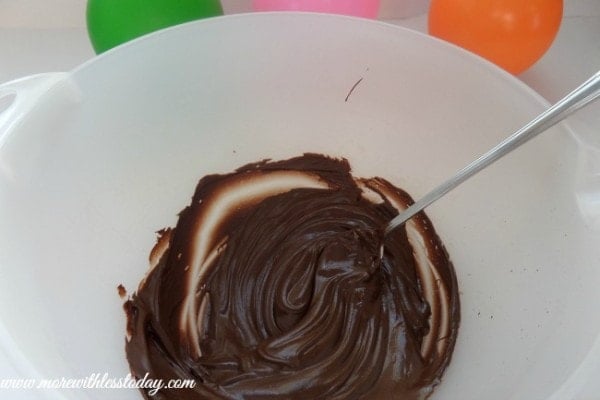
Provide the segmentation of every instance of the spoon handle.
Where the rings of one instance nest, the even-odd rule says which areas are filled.
[[[581,108],[587,105],[600,96],[600,70],[581,85],[538,116],[471,163],[459,171],[453,176],[432,190],[389,222],[385,230],[385,235],[402,224],[419,212],[469,178],[513,150],[554,125]]]

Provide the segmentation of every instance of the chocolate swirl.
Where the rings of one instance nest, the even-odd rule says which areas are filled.
[[[183,390],[163,389],[154,399],[423,399],[431,393],[450,360],[457,333],[459,318],[457,282],[451,263],[429,220],[423,213],[384,238],[380,229],[412,201],[408,195],[381,178],[353,179],[347,161],[309,154],[290,160],[247,165],[230,174],[206,176],[198,184],[191,205],[182,211],[176,228],[164,230],[151,255],[151,271],[125,306],[128,318],[127,355],[133,375],[140,377],[197,379],[197,387]]]

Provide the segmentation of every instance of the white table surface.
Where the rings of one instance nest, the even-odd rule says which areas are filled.
[[[0,0],[0,83],[28,75],[45,72],[68,71],[95,56],[88,39],[85,24],[85,0]],[[564,16],[560,31],[553,45],[540,61],[518,77],[550,102],[555,101],[600,69],[600,0],[565,0]],[[423,13],[427,6],[427,0],[408,0],[402,5],[391,0],[383,0],[381,19],[426,33],[426,17]],[[575,129],[596,137],[600,146],[600,101],[570,118],[570,125]],[[600,400],[600,360],[596,360],[594,374],[576,400]],[[39,398],[35,392],[0,389],[0,398],[9,398],[19,400]],[[223,0],[225,12],[230,13],[248,11],[248,0]],[[18,376],[18,372],[13,369],[0,348],[0,379]],[[406,18],[411,12],[419,15]]]

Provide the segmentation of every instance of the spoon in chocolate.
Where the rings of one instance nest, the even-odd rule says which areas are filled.
[[[436,187],[405,210],[401,212],[389,222],[384,231],[385,235],[402,225],[416,214],[443,196],[469,178],[510,152],[539,134],[545,131],[576,111],[589,104],[600,96],[600,70],[590,78],[552,106],[474,161],[459,171],[453,176]]]

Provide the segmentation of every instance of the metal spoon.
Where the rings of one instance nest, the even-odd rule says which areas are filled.
[[[550,128],[571,114],[592,102],[600,96],[600,70],[573,91],[487,152],[459,171],[455,175],[436,187],[419,200],[398,215],[390,221],[384,231],[386,235],[425,208],[478,172],[534,137]]]

